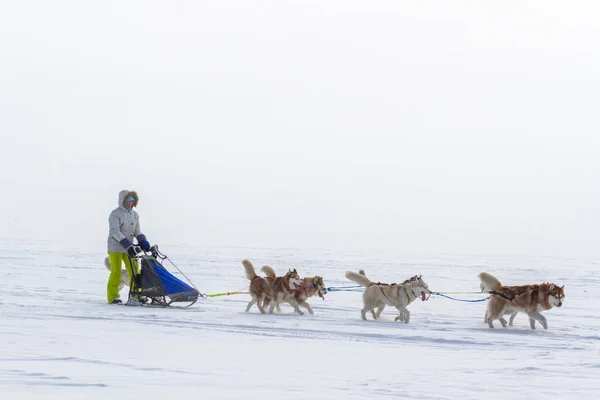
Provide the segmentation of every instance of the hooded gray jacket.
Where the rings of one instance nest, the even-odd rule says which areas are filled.
[[[138,213],[134,210],[127,210],[124,206],[124,200],[131,194],[134,198],[134,208],[138,203],[138,197],[136,192],[128,190],[123,190],[119,192],[118,203],[118,207],[113,210],[109,217],[109,234],[107,244],[108,252],[128,253],[120,241],[127,238],[133,245],[135,236],[137,238],[142,235],[140,228]]]

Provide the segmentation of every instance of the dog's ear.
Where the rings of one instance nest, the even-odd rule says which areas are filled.
[[[549,290],[553,290],[555,287],[555,285],[554,284],[550,284]]]
[[[564,290],[564,286],[566,285],[564,285],[559,288],[562,290]]]

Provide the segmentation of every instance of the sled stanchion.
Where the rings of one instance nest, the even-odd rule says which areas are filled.
[[[140,280],[139,276],[141,273],[141,264],[136,257],[131,257],[128,253],[127,255],[129,264],[129,268],[131,272],[130,279],[128,298],[126,305],[132,305],[131,301],[132,298],[138,300],[134,298],[136,297],[135,291],[141,290],[137,284]],[[135,259],[135,266],[134,264],[134,258]],[[136,264],[138,268],[135,268]]]

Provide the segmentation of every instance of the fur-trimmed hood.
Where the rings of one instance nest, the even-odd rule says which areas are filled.
[[[134,197],[134,202],[133,207],[135,207],[138,205],[138,201],[139,199],[138,194],[134,191],[126,190],[122,190],[119,192],[118,205],[118,206],[124,209],[125,209],[124,205],[125,199],[129,197],[130,195]]]

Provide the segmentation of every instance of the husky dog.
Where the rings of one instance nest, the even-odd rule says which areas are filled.
[[[318,276],[306,277],[302,279],[302,285],[298,289],[293,292],[294,299],[298,305],[304,307],[311,315],[315,315],[312,307],[305,301],[309,298],[317,295],[324,300],[324,296],[327,294],[327,290],[323,281],[323,277]],[[280,305],[281,302],[277,302],[276,307],[277,312],[281,312]],[[263,304],[263,308],[267,306],[268,302],[266,299],[267,304]],[[267,277],[267,281],[275,279]]]
[[[316,295],[320,296],[324,301],[324,297],[327,293],[327,290],[324,284],[322,276],[315,276],[313,277],[306,277],[302,279],[302,285],[298,290],[294,292],[294,298],[297,304],[307,309],[310,315],[314,315],[314,312],[312,308],[306,301],[307,299]]]
[[[130,286],[130,280],[129,275],[126,269],[122,268],[121,273],[121,279],[119,285],[119,291],[125,286]],[[107,268],[110,272],[111,268],[109,257],[105,257],[104,264],[106,268]]]
[[[252,298],[248,304],[246,310],[247,313],[255,303],[263,315],[265,311],[262,304],[266,299],[272,300],[274,296],[273,291],[266,279],[257,275],[251,262],[247,260],[243,260],[242,263],[244,267],[246,277],[250,282],[249,291]]]
[[[400,314],[395,319],[409,324],[410,312],[405,308],[416,299],[420,297],[422,301],[426,301],[431,293],[426,283],[422,280],[421,276],[415,276],[405,281],[401,284],[390,284],[374,283],[368,279],[361,269],[360,273],[349,271],[345,274],[346,278],[367,288],[363,294],[363,301],[364,307],[361,311],[361,318],[366,321],[366,313],[370,311],[375,320],[379,319],[382,312],[387,304],[396,307]]]
[[[267,302],[263,303],[263,307],[270,303],[269,313],[273,313],[275,307],[279,305],[282,302],[286,302],[290,304],[299,315],[305,314],[298,308],[298,304],[295,299],[294,294],[300,287],[302,283],[302,281],[296,270],[288,270],[285,275],[278,277],[272,267],[268,266],[264,266],[260,269],[267,276],[265,279],[269,284],[273,292],[273,297]]]
[[[534,290],[538,290],[540,286],[536,284],[534,285],[528,285],[516,286],[504,287],[504,292],[507,296],[511,297],[515,297],[519,294],[529,291]],[[519,312],[517,310],[511,314],[509,321],[508,326],[513,326],[514,319]],[[487,311],[486,309],[484,320],[485,323],[488,323]],[[482,284],[480,286],[483,292],[485,289]],[[530,318],[530,324],[532,320]]]
[[[564,285],[561,287],[553,283],[545,283],[537,285],[511,286],[503,286],[497,278],[488,273],[484,272],[479,274],[481,282],[481,288],[491,294],[485,319],[491,329],[493,326],[493,320],[498,319],[504,328],[507,326],[506,320],[502,317],[507,314],[511,314],[511,323],[518,312],[525,312],[529,315],[531,329],[535,329],[535,321],[539,321],[546,330],[548,327],[546,319],[540,311],[549,310],[553,307],[561,307],[564,299]]]

